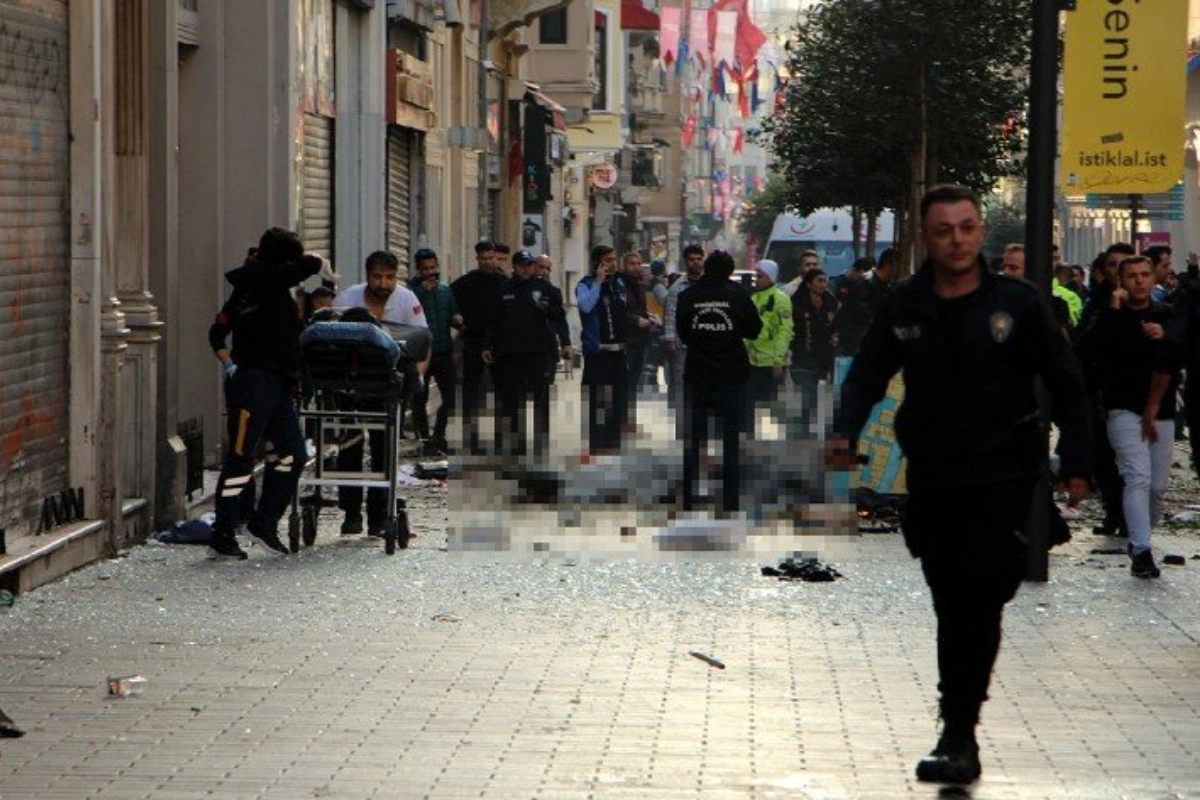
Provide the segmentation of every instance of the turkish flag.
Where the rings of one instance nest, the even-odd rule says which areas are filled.
[[[717,13],[721,11],[736,11],[738,15],[736,31],[736,44],[735,51],[736,57],[744,69],[753,62],[759,50],[766,41],[766,36],[751,20],[748,7],[748,0],[717,0],[708,10],[709,20],[710,50],[714,43],[717,27]]]
[[[689,114],[686,118],[682,132],[682,145],[684,149],[690,148],[694,139],[697,122],[696,116]]]

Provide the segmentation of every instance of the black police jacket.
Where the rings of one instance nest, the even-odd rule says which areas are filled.
[[[983,272],[982,285],[965,300],[960,338],[956,370],[951,368],[945,323],[939,319],[937,300],[933,292],[932,268],[927,262],[911,280],[895,289],[871,325],[843,385],[834,428],[839,434],[856,440],[875,403],[883,397],[892,376],[902,369],[906,392],[895,420],[896,438],[908,460],[907,480],[910,490],[950,488],[1037,478],[1049,456],[1037,412],[1035,377],[1042,376],[1051,394],[1054,420],[1061,430],[1061,474],[1065,477],[1088,477],[1090,456],[1088,405],[1080,368],[1065,337],[1031,283]]]
[[[549,327],[565,319],[561,293],[545,280],[538,278],[523,280],[515,277],[506,281],[494,302],[483,342],[483,350],[492,352],[496,357],[523,355],[547,354],[553,350]],[[544,308],[540,300],[546,301]]]
[[[706,274],[679,295],[676,326],[680,341],[687,347],[683,376],[686,383],[705,389],[725,388],[745,384],[749,377],[750,365],[744,341],[756,339],[762,328],[762,321],[747,290],[723,277]]]

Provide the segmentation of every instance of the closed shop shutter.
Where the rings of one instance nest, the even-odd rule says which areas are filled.
[[[70,289],[69,238],[68,67],[67,0],[43,0],[35,4],[0,3],[0,98],[4,133],[0,138],[0,294],[0,487],[0,522],[11,534],[36,531],[43,497],[68,489],[68,368]]]
[[[388,188],[387,195],[387,220],[386,231],[387,247],[397,258],[402,268],[409,268],[410,262],[414,214],[413,201],[412,165],[415,146],[415,132],[395,125],[388,128],[387,151]]]
[[[312,114],[304,114],[304,125],[301,198],[300,235],[307,250],[331,257],[333,253],[334,122],[333,118]]]

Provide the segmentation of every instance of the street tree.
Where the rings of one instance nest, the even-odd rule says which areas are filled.
[[[897,209],[902,251],[915,263],[916,203],[929,185],[952,181],[986,193],[1000,177],[1021,171],[1030,38],[1031,0],[978,0],[966,5],[957,0],[825,0],[804,14],[792,30],[786,46],[789,78],[783,105],[766,124],[776,168],[797,188],[796,206],[803,212],[822,206],[852,206],[871,216],[886,207]]]

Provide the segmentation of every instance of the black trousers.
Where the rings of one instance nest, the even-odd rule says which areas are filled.
[[[753,438],[755,431],[755,419],[757,409],[769,407],[777,401],[781,379],[774,376],[774,367],[766,366],[751,366],[749,379],[746,389],[746,413],[745,430],[748,436]]]
[[[687,431],[685,443],[683,483],[683,504],[685,511],[694,507],[699,476],[701,453],[708,439],[710,422],[717,421],[722,439],[722,508],[726,512],[738,511],[740,502],[740,436],[745,416],[745,386],[740,385],[716,389],[702,388],[687,384],[684,390],[684,403]]]
[[[462,400],[461,404],[463,429],[463,444],[469,453],[481,453],[482,449],[479,427],[479,418],[486,405],[486,392],[489,376],[489,367],[482,359],[482,350],[480,344],[473,342],[465,342],[463,349],[462,374]],[[491,369],[490,376],[495,383],[495,371]]]
[[[621,441],[621,425],[628,419],[628,385],[626,357],[624,351],[602,351],[584,356],[584,367],[582,379],[587,410],[589,451],[593,453],[614,452],[619,450]]]
[[[456,373],[451,353],[447,352],[433,355],[426,373],[424,389],[417,398],[413,410],[413,416],[418,438],[425,439],[433,438],[444,439],[449,417],[454,410],[457,387]],[[436,416],[432,433],[429,427],[428,403],[431,383],[437,383],[441,400]]]
[[[380,487],[372,487],[367,490],[367,518],[369,528],[381,527],[390,515],[387,506],[387,489]],[[386,461],[390,447],[382,430],[370,430],[365,437],[371,453],[372,471],[387,473]],[[364,446],[361,438],[352,445],[339,447],[336,464],[338,471],[357,472],[362,471],[364,459]],[[338,507],[348,514],[361,514],[363,501],[363,488],[359,486],[338,486]],[[361,411],[386,411],[386,401],[373,398],[356,398],[354,407]]]
[[[1198,478],[1200,478],[1200,370],[1193,376],[1190,370],[1184,388],[1184,414],[1187,424],[1192,463]]]
[[[499,436],[498,443],[499,453],[506,456],[525,456],[528,450],[527,408],[530,401],[534,404],[535,428],[533,439],[533,452],[538,455],[544,455],[548,447],[549,435],[548,413],[544,420],[546,430],[540,430],[543,420],[537,409],[544,405],[548,406],[548,387],[546,379],[546,355],[539,353],[526,355],[510,355],[502,357],[499,384],[500,417],[497,421]]]
[[[1019,482],[937,490],[913,490],[905,510],[904,535],[910,550],[921,559],[923,573],[930,590],[937,621],[937,649],[942,713],[947,723],[965,727],[975,725],[982,703],[987,699],[992,671],[999,651],[1004,607],[1015,595],[1024,574],[1026,555],[1023,533],[1035,492],[1032,483]]]

